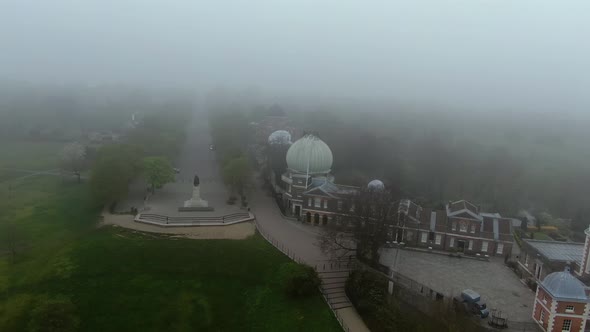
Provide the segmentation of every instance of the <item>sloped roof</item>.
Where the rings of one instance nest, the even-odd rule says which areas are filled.
[[[583,243],[563,242],[554,241],[536,240],[531,240],[525,239],[524,241],[533,248],[548,259],[553,261],[574,262],[579,262],[582,260],[584,244]]]
[[[459,200],[461,201],[452,202],[446,205],[446,213],[448,217],[457,217],[459,216],[467,218],[471,218],[479,220],[482,220],[482,218],[479,214],[479,209],[473,204],[465,200]]]

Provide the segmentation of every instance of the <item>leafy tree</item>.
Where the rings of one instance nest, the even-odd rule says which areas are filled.
[[[163,157],[148,157],[144,158],[142,163],[143,167],[144,174],[147,180],[151,186],[152,194],[156,188],[160,188],[167,183],[174,181],[174,171],[170,163],[167,158]]]
[[[73,172],[77,177],[79,183],[80,181],[80,172],[83,168],[86,155],[86,148],[81,144],[77,142],[73,142],[66,145],[62,150],[60,154],[60,160],[61,168],[65,171]]]
[[[103,204],[107,204],[117,200],[126,195],[129,183],[138,172],[140,168],[138,164],[141,154],[140,150],[136,147],[124,144],[116,144],[106,146],[100,149],[98,153],[98,157],[92,169],[90,181],[90,188],[97,201]]]
[[[223,169],[223,177],[226,184],[231,188],[233,192],[237,192],[239,194],[243,194],[244,190],[249,183],[251,171],[249,163],[246,157],[243,156],[229,160]]]
[[[30,320],[28,326],[28,331],[33,332],[66,332],[75,331],[79,328],[80,320],[76,314],[76,308],[69,298],[61,296],[54,298],[43,298],[31,312]]]

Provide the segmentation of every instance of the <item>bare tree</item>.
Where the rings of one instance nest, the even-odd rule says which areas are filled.
[[[63,170],[71,172],[77,176],[78,183],[80,181],[80,173],[82,169],[86,155],[86,148],[81,144],[77,142],[73,142],[66,145],[62,150],[60,156],[61,167]]]
[[[338,222],[327,225],[319,236],[319,245],[323,252],[335,260],[340,259],[353,253],[360,259],[373,263],[379,263],[379,250],[392,234],[391,226],[395,211],[392,207],[395,198],[390,191],[380,190],[363,190],[349,200],[347,208],[350,213],[342,217],[342,222]]]

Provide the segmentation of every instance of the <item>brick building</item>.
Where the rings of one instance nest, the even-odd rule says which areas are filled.
[[[467,201],[463,200],[448,203],[443,210],[436,210],[422,207],[410,200],[404,199],[393,205],[393,218],[391,226],[392,230],[390,235],[393,241],[406,243],[406,245],[428,247],[435,249],[456,251],[474,255],[503,256],[511,253],[513,243],[511,219],[504,218],[498,213],[491,213],[481,212],[477,206]]]
[[[547,332],[580,331],[584,331],[590,311],[590,300],[587,289],[583,283],[571,274],[569,266],[560,272],[554,272],[546,276],[537,289],[535,299],[532,315],[533,319],[538,323],[542,330]]]

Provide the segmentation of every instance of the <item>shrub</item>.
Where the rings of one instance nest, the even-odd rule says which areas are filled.
[[[316,293],[320,284],[320,280],[315,270],[309,266],[292,262],[281,264],[279,271],[279,280],[286,294],[291,297],[305,297]]]

